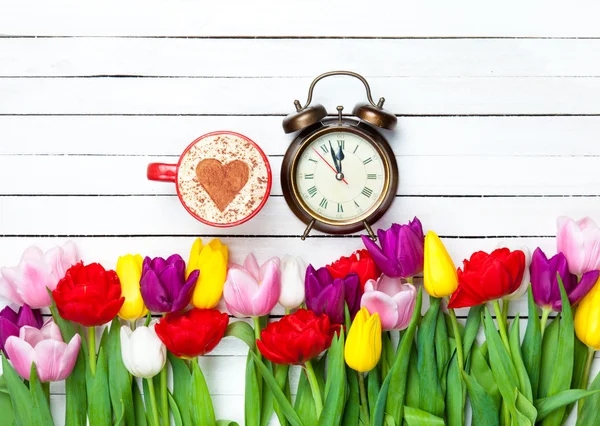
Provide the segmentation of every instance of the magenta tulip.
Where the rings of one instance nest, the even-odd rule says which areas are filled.
[[[47,289],[54,290],[57,284],[65,275],[67,269],[79,261],[78,251],[76,245],[70,241],[62,246],[55,247],[44,253],[41,249],[35,246],[28,247],[22,255],[19,265],[14,267],[4,267],[0,269],[0,294],[17,305],[27,304],[33,309],[51,306],[51,300]]]
[[[586,272],[594,270],[600,270],[600,229],[592,219],[587,217],[577,221],[567,217],[559,217],[557,223],[558,227],[557,240],[557,251],[564,254],[568,263],[569,271],[577,276],[581,276]]]
[[[246,258],[243,266],[233,264],[229,269],[223,292],[223,298],[230,313],[237,317],[254,317],[267,315],[276,305],[281,293],[281,284],[280,261],[277,257],[272,258],[259,267],[254,254],[249,254]]]
[[[30,380],[31,365],[35,364],[40,382],[62,381],[69,376],[76,362],[81,343],[80,334],[76,334],[67,345],[63,340],[59,328],[51,319],[39,330],[33,327],[25,326],[20,329],[19,337],[13,336],[8,338],[5,347],[6,352],[10,359],[14,368],[20,376],[27,380]]]
[[[7,306],[0,312],[0,350],[4,351],[6,340],[11,336],[18,336],[21,328],[25,326],[30,326],[38,329],[42,327],[43,323],[42,315],[40,309],[33,310],[27,305],[23,305],[16,313],[11,307]]]
[[[370,314],[378,313],[380,317],[383,330],[393,330],[397,329],[401,330],[407,328],[413,315],[417,292],[413,285],[403,283],[400,278],[392,278],[382,275],[377,281],[373,280],[369,280],[365,286],[365,291],[361,299],[361,307],[365,307]]]

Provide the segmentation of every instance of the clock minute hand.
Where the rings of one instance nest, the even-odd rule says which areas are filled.
[[[342,147],[339,143],[338,148],[338,152],[336,155],[337,160],[339,165],[339,173],[342,173],[342,160],[344,160],[345,156],[342,149]]]
[[[337,155],[334,152],[334,150],[332,146],[331,141],[329,141],[330,150],[334,166],[337,173],[341,173],[341,165],[338,161]]]

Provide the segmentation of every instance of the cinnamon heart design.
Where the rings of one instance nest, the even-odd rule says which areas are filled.
[[[224,164],[213,158],[201,160],[196,167],[196,174],[199,182],[220,211],[223,212],[226,208],[234,199],[245,185],[249,178],[249,167],[244,161],[237,160]]]

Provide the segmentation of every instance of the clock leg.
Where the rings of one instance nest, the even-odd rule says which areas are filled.
[[[316,219],[312,219],[311,221],[306,228],[301,238],[301,240],[305,240],[308,235],[312,229],[316,221]]]
[[[366,221],[367,220],[363,221],[364,226],[370,237],[374,242],[375,240],[376,242],[377,238],[374,232],[368,222]]]

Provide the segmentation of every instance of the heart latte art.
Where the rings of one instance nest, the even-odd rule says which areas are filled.
[[[268,196],[269,184],[269,170],[265,158],[252,142],[234,134],[213,134],[199,140],[181,157],[178,173],[178,189],[183,202],[190,211],[205,221],[218,226],[232,224],[243,220],[260,208],[264,200]]]

